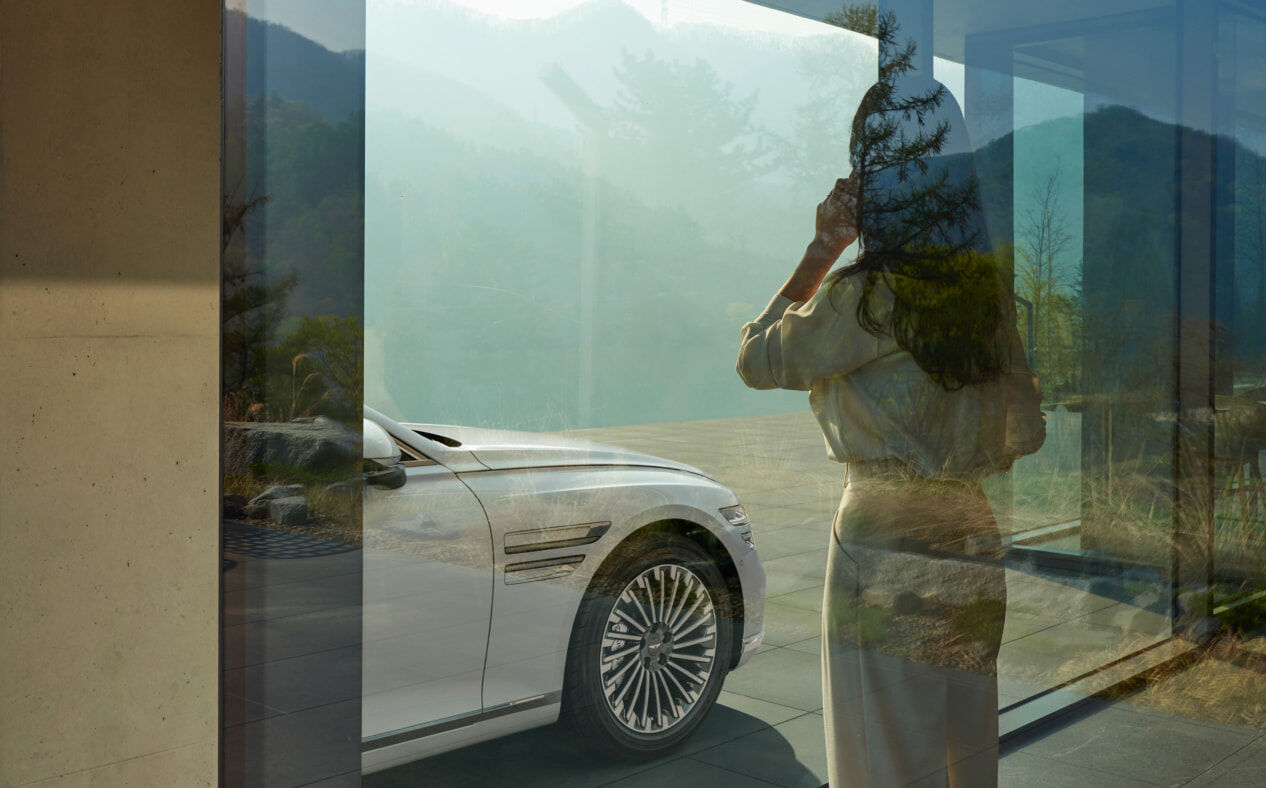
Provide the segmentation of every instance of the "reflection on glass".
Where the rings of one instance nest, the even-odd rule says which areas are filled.
[[[226,785],[293,785],[348,778],[359,773],[361,537],[360,417],[363,379],[362,328],[363,56],[363,9],[360,3],[336,0],[321,5],[338,30],[324,29],[294,7],[251,1],[229,4],[225,11],[224,130],[221,334],[223,538],[222,771]]]
[[[1264,528],[1261,473],[1264,285],[1256,208],[1263,141],[1260,19],[1215,2],[1205,22],[1171,2],[1144,9],[925,3],[844,6],[816,21],[736,0],[454,1],[368,4],[365,224],[365,398],[399,450],[404,486],[370,485],[365,506],[364,745],[367,784],[543,782],[564,772],[607,783],[641,771],[666,785],[734,770],[774,783],[822,784],[828,764],[803,755],[823,742],[825,705],[835,778],[882,785],[927,771],[990,785],[1008,721],[1097,691],[1123,675],[1157,665],[1220,632],[1211,651],[1250,665],[1236,639],[1260,623]],[[811,227],[808,211],[836,177],[852,175],[825,209],[828,220],[852,200],[863,239],[842,252],[840,265],[888,260],[876,278],[830,275],[823,286],[858,341],[823,343],[805,354],[847,364],[887,343],[906,348],[863,372],[811,368],[758,383],[812,391],[749,391],[732,374],[734,330],[757,313]],[[1041,382],[1046,441],[999,429],[996,371],[1031,368]],[[1166,708],[1230,721],[1252,719],[1251,702],[1200,702],[1163,681],[1138,695]],[[644,525],[672,520],[699,525],[724,547],[699,557],[686,543],[627,541]],[[548,723],[577,719],[594,740],[646,744],[636,764],[576,746]],[[717,591],[683,624],[671,583]],[[835,459],[855,459],[841,506],[841,466],[823,461],[823,430]],[[620,547],[666,558],[666,570],[632,560]],[[702,634],[678,651],[677,627],[697,625]],[[685,763],[668,750],[681,731],[690,732]],[[758,700],[788,713],[767,727]],[[686,677],[667,663],[712,660]],[[1229,684],[1256,698],[1242,670]],[[894,90],[873,90],[881,64]],[[748,522],[727,519],[741,500]],[[888,131],[880,120],[911,112]]]
[[[871,28],[879,43],[878,81],[864,95],[851,128],[851,173],[818,208],[818,234],[790,279],[763,314],[744,328],[738,370],[750,387],[806,389],[833,458],[849,465],[849,478],[835,521],[823,605],[824,709],[830,782],[837,785],[905,785],[921,779],[980,787],[997,784],[997,665],[1006,609],[1006,581],[997,524],[980,482],[1043,444],[1044,426],[1035,379],[1028,369],[1008,291],[1004,288],[998,256],[990,249],[973,156],[961,111],[931,73],[931,30],[916,5],[880,8]],[[862,248],[855,263],[827,275],[841,251],[856,238]]]

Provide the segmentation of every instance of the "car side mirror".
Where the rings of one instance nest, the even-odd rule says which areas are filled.
[[[401,451],[383,427],[368,419],[363,419],[363,450],[364,480],[366,484],[391,489],[398,489],[407,482],[406,472],[400,463]]]
[[[405,485],[407,481],[407,475],[402,465],[398,464],[386,467],[372,460],[365,460],[364,478],[365,484],[390,489],[397,489]]]

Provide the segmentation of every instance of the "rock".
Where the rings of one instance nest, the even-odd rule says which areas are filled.
[[[1180,615],[1186,617],[1201,616],[1205,614],[1209,605],[1210,597],[1210,590],[1206,587],[1197,587],[1180,593],[1177,598],[1178,611]]]
[[[914,614],[920,612],[924,606],[924,601],[919,595],[912,591],[903,589],[897,592],[894,600],[893,611],[900,615]]]
[[[264,492],[250,500],[250,504],[256,504],[265,503],[273,500],[304,495],[305,491],[303,485],[291,485],[275,486],[268,489]]]
[[[920,610],[925,602],[912,590],[917,589],[926,593],[934,593],[939,604],[954,606],[967,605],[980,598],[991,598],[997,596],[1001,580],[1001,563],[962,560],[849,544],[848,551],[859,565],[859,583],[862,588],[885,594],[885,607],[901,604],[903,610],[917,601]],[[912,598],[897,599],[898,590],[911,590]]]
[[[308,521],[308,509],[306,497],[300,496],[292,496],[273,499],[268,502],[268,519],[276,523],[284,525],[299,525]]]
[[[891,609],[895,601],[895,594],[890,589],[873,587],[867,587],[861,591],[860,596],[861,603],[868,606],[885,609]]]
[[[1142,634],[1151,636],[1163,634],[1168,630],[1170,624],[1169,617],[1149,610],[1125,606],[1113,618],[1113,626],[1126,634]]]
[[[1149,590],[1138,595],[1129,603],[1134,607],[1149,611],[1159,612],[1168,608],[1159,592]]]
[[[1202,617],[1191,623],[1183,633],[1183,637],[1187,640],[1198,645],[1204,645],[1210,642],[1217,635],[1222,623],[1215,617]]]
[[[899,615],[907,615],[916,613],[923,609],[925,602],[919,595],[907,589],[895,589],[879,587],[868,587],[861,592],[861,600],[863,604],[887,610]]]
[[[224,517],[229,518],[237,518],[243,516],[246,503],[245,497],[239,494],[225,494],[223,498],[222,512]]]
[[[243,507],[243,513],[247,518],[256,519],[267,519],[269,515],[269,502],[262,502],[260,503],[250,503]]]
[[[350,482],[337,482],[326,487],[325,492],[330,495],[335,496],[354,496],[360,494],[360,486]]]
[[[308,422],[277,423],[273,422],[225,422],[224,427],[224,470],[225,474],[252,475],[252,470],[262,466],[277,469],[300,468],[309,473],[320,474],[338,473],[355,474],[360,464],[360,433],[326,417],[317,417]]]

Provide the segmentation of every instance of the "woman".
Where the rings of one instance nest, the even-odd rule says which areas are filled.
[[[953,128],[935,119],[944,113],[945,89],[906,92],[906,104],[880,85],[868,92],[853,128],[853,172],[817,208],[816,234],[798,267],[762,314],[743,328],[738,371],[749,387],[807,390],[832,459],[848,464],[847,483],[833,526],[823,612],[824,705],[832,788],[914,785],[988,787],[997,780],[997,713],[996,660],[1002,633],[1006,594],[998,530],[979,482],[1040,445],[1045,432],[1035,380],[1025,363],[1010,300],[992,255],[982,247],[983,227],[970,158],[942,154]],[[826,275],[847,246],[860,238],[863,250],[854,264]],[[890,134],[894,115],[912,124],[909,134]]]

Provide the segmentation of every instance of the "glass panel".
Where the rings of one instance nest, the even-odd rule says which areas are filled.
[[[1262,564],[1263,322],[1266,311],[1253,175],[1265,142],[1260,19],[1182,2],[1101,3],[1095,7],[977,1],[759,4],[728,0],[370,2],[366,20],[364,398],[382,449],[364,500],[362,744],[366,785],[612,782],[634,775],[670,784],[745,775],[777,784],[902,784],[939,771],[968,786],[995,784],[999,736],[1039,717],[1183,655],[1240,615],[1256,626]],[[887,744],[891,758],[849,750],[864,737]]]
[[[1262,569],[1266,564],[1266,504],[1263,500],[1262,453],[1266,448],[1266,214],[1266,118],[1260,110],[1264,87],[1261,76],[1266,70],[1266,21],[1261,14],[1227,13],[1219,26],[1219,124],[1223,135],[1218,158],[1219,192],[1216,330],[1218,359],[1214,423],[1213,477],[1215,506],[1213,548],[1214,577],[1208,604],[1237,630],[1251,632],[1264,616],[1261,593],[1266,584]],[[1191,595],[1200,602],[1200,588]]]
[[[359,784],[361,632],[361,396],[362,382],[363,4],[351,0],[323,2],[319,19],[308,3],[228,2],[224,17],[224,108],[222,314],[223,579],[221,772],[225,785]]]
[[[1042,384],[1048,438],[1039,452],[1018,461],[1013,471],[1015,512],[1006,643],[999,661],[1004,693],[1017,700],[1082,676],[1170,635],[1175,420],[1159,415],[1173,411],[1175,380],[1157,372],[1172,366],[1175,356],[1175,169],[1174,98],[1164,90],[1176,77],[1165,63],[1143,65],[1145,52],[1173,46],[1174,33],[1164,16],[1150,13],[1127,19],[1087,23],[1083,35],[1048,38],[1033,29],[1012,33],[1015,284],[1034,368]]]

